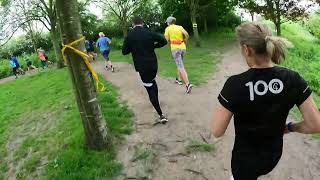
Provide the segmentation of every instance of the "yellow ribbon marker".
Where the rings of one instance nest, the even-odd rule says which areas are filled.
[[[67,59],[67,58],[65,54],[65,50],[68,48],[72,50],[81,57],[84,61],[88,69],[91,73],[93,78],[94,78],[96,82],[96,86],[97,90],[101,92],[105,91],[105,88],[103,84],[99,79],[98,75],[97,74],[94,70],[88,59],[89,59],[89,57],[86,53],[79,50],[73,47],[75,45],[84,40],[85,40],[85,37],[82,37],[77,40],[74,41],[67,45],[64,45],[64,46],[61,51],[62,51],[63,58],[66,63]]]

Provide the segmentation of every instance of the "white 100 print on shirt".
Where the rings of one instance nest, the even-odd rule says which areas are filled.
[[[248,88],[249,87],[250,96],[250,100],[253,101],[254,101],[255,97],[255,94],[261,96],[265,95],[269,91],[274,94],[278,94],[282,92],[284,87],[284,85],[282,81],[278,79],[272,79],[268,85],[265,81],[261,80],[257,81],[255,84],[251,81],[245,84]],[[262,91],[259,91],[258,86],[259,88],[259,85],[263,86]]]

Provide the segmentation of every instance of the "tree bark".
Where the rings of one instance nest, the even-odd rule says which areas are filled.
[[[128,30],[126,26],[124,26],[122,27],[123,37],[127,37],[128,33]]]
[[[282,33],[281,28],[281,23],[276,23],[275,26],[276,26],[277,36],[281,36]]]
[[[106,123],[101,111],[101,109],[97,99],[97,94],[94,83],[93,79],[85,64],[78,55],[71,50],[69,48],[66,52],[68,59],[68,67],[73,83],[74,90],[83,125],[84,129],[85,137],[85,143],[89,149],[100,150],[107,148],[107,132]],[[78,9],[77,0],[70,0],[66,4],[64,0],[57,0],[56,3],[58,17],[60,25],[62,39],[64,44],[68,44],[82,37],[82,33]],[[81,50],[85,48],[84,45],[84,40],[74,47]]]
[[[254,12],[250,12],[251,18],[252,18],[252,22],[254,22]]]
[[[189,0],[187,1],[189,8],[191,21],[193,28],[193,32],[196,45],[196,47],[200,47],[200,40],[198,28],[196,19],[198,14],[197,13],[197,12],[199,8],[199,1],[197,0]]]
[[[200,39],[198,30],[197,23],[195,15],[192,15],[191,17],[191,21],[193,26],[193,30],[196,46],[196,47],[200,47]]]
[[[57,68],[63,68],[64,66],[64,61],[61,53],[61,49],[60,47],[58,33],[56,27],[52,27],[51,31],[50,32],[52,44],[53,44],[53,48],[54,50],[57,63]]]
[[[36,38],[35,40],[33,29],[32,30],[32,26],[29,21],[27,25],[29,30],[30,36],[32,43],[34,51],[35,52],[37,52],[37,44],[36,46],[37,42],[36,44]]]
[[[278,0],[275,1],[276,9],[275,14],[276,12],[275,18],[276,23],[275,21],[275,23],[277,32],[277,36],[281,36],[281,18],[280,1]]]
[[[208,33],[207,19],[208,18],[204,17],[204,32],[207,33]]]

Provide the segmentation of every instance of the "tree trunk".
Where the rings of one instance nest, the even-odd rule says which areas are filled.
[[[34,51],[35,52],[37,52],[37,44],[36,46],[37,42],[36,44],[36,38],[35,40],[34,34],[31,23],[29,21],[27,24],[27,28],[26,28],[29,33],[30,33],[30,37]]]
[[[204,17],[204,32],[207,33],[208,33],[207,19],[208,18]]]
[[[59,41],[58,33],[56,27],[52,27],[51,32],[50,30],[51,39],[53,46],[53,48],[54,50],[57,63],[57,68],[63,68],[64,66],[64,62],[61,52]]]
[[[86,146],[91,149],[98,150],[105,149],[107,146],[107,132],[106,123],[101,111],[97,98],[97,94],[92,76],[85,64],[83,60],[76,54],[72,50],[68,49],[66,52],[68,59],[68,67],[73,83],[74,90],[84,129]],[[66,4],[64,0],[57,0],[56,4],[59,20],[61,30],[61,34],[64,44],[68,44],[82,37],[82,33],[79,15],[78,8],[77,0],[70,0]],[[83,40],[77,45],[73,47],[81,50],[85,49]]]
[[[121,20],[121,26],[123,34],[124,39],[126,36],[127,38],[128,32],[128,28],[129,26],[127,20],[128,18],[127,17],[123,17]]]
[[[196,47],[200,47],[200,39],[198,29],[197,23],[195,15],[191,15],[191,20],[193,28],[194,37],[195,39]]]
[[[128,33],[128,30],[126,26],[124,26],[122,27],[123,37],[127,37]]]
[[[252,22],[254,22],[254,12],[250,12],[251,18],[252,18]]]
[[[275,2],[276,6],[276,10],[275,13],[276,11],[276,16],[275,21],[276,21],[275,23],[277,32],[277,36],[281,36],[281,18],[280,1],[278,0],[276,1]]]

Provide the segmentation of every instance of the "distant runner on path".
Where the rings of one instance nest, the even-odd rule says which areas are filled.
[[[38,48],[40,49],[37,49],[38,57],[40,59],[41,65],[43,69],[48,68],[47,59],[48,59],[46,55],[45,56],[45,52],[42,48]]]
[[[99,38],[96,43],[96,45],[100,50],[100,51],[103,56],[105,60],[105,66],[108,71],[109,69],[113,72],[114,72],[114,68],[111,61],[110,60],[109,56],[110,52],[110,47],[112,42],[111,41],[107,36],[106,38],[103,32],[100,32],[99,34]]]
[[[272,36],[272,31],[268,26],[254,23],[244,23],[236,29],[237,36],[241,46],[241,50],[250,69],[242,74],[231,76],[226,82],[218,98],[220,104],[215,111],[212,126],[212,132],[215,137],[219,137],[224,134],[230,122],[232,116],[234,116],[235,136],[235,141],[232,153],[231,167],[234,180],[257,180],[258,177],[265,175],[272,171],[278,163],[282,155],[283,147],[283,137],[285,133],[294,132],[306,134],[316,133],[320,133],[320,114],[312,97],[312,92],[306,81],[296,72],[273,64],[280,64],[285,57],[286,48],[293,46],[290,42],[284,38]],[[289,112],[296,105],[303,116],[303,120],[299,123],[286,123]]]
[[[93,42],[92,40],[85,40],[85,46],[87,53],[92,61],[95,61],[95,59],[97,55],[95,52]]]
[[[134,65],[136,70],[140,75],[142,82],[148,93],[150,101],[157,112],[159,116],[161,123],[165,123],[169,121],[164,115],[160,107],[158,96],[158,88],[157,84],[155,80],[157,74],[158,68],[158,64],[156,55],[154,51],[155,48],[160,48],[166,45],[167,43],[166,39],[160,35],[155,33],[151,32],[143,27],[144,23],[140,17],[134,17],[133,22],[134,28],[128,35],[124,41],[123,47],[122,51],[123,55],[132,54]]]
[[[24,75],[25,73],[25,72],[21,67],[16,56],[13,55],[11,58],[11,59],[15,64],[16,65],[15,70],[16,68],[16,73],[21,74],[19,75]]]
[[[189,35],[187,31],[181,26],[176,25],[176,18],[172,17],[168,17],[166,21],[168,25],[168,26],[165,31],[165,37],[167,40],[171,45],[171,47],[172,55],[176,63],[178,70],[178,75],[180,75],[176,79],[176,83],[181,84],[183,83],[179,80],[179,78],[180,77],[184,82],[186,86],[186,93],[190,93],[192,89],[193,85],[189,82],[188,75],[185,69],[183,59],[186,52],[186,43],[189,37]]]
[[[12,69],[13,74],[15,75],[15,79],[19,78],[18,77],[17,73],[18,75],[17,70],[17,66],[15,62],[11,57],[9,60],[10,66]]]

